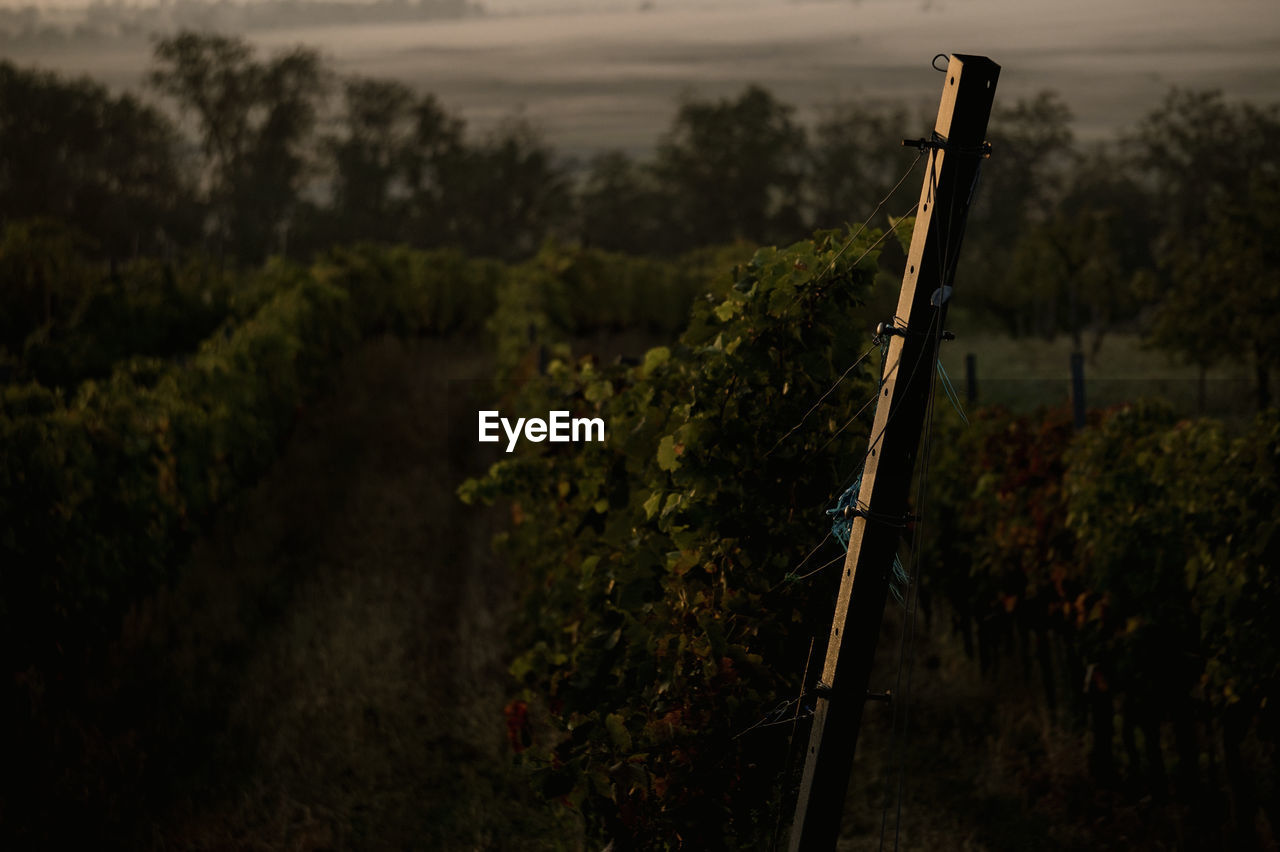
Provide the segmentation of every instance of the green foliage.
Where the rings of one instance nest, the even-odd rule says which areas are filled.
[[[417,251],[404,247],[389,248],[370,244],[334,248],[317,262],[312,271],[321,279],[338,285],[351,295],[351,308],[362,328],[404,334],[476,332],[495,308],[499,288],[510,272],[498,262],[470,260],[455,250]]]
[[[234,314],[237,298],[228,280],[195,262],[182,269],[155,261],[141,260],[126,264],[87,287],[73,313],[62,322],[43,325],[27,338],[22,352],[26,374],[47,386],[72,387],[82,379],[107,377],[115,365],[132,357],[171,357],[191,352],[198,342]]]
[[[0,239],[0,345],[15,356],[20,355],[27,338],[39,328],[66,320],[83,297],[94,274],[83,256],[87,243],[84,235],[54,220],[35,219],[5,223]]]
[[[1144,207],[1142,189],[1117,174],[1110,158],[1099,156],[1075,173],[1060,206],[1043,222],[1027,225],[1017,241],[1009,268],[1011,288],[1007,295],[1035,313],[1035,330],[1048,338],[1060,332],[1070,335],[1075,351],[1084,351],[1084,334],[1093,330],[1092,352],[1096,355],[1105,332],[1136,317],[1140,304],[1134,282],[1153,264],[1149,249],[1154,233],[1153,216]]]
[[[1155,178],[1160,206],[1160,265],[1151,272],[1145,295],[1158,306],[1149,333],[1153,344],[1204,368],[1219,362],[1227,352],[1245,351],[1253,362],[1258,411],[1271,406],[1270,375],[1280,360],[1273,328],[1280,305],[1280,282],[1276,271],[1277,202],[1280,198],[1280,105],[1229,104],[1219,92],[1174,91],[1143,123],[1134,141],[1140,164]],[[1207,328],[1236,344],[1232,350],[1203,343]]]
[[[511,260],[530,257],[545,238],[560,235],[560,226],[568,218],[571,202],[567,175],[554,152],[530,123],[522,120],[510,120],[476,143],[465,148],[450,160],[440,176],[445,228],[442,243],[461,246],[474,255]]]
[[[648,322],[661,329],[687,310],[696,277],[664,276],[669,266],[594,252],[549,249],[539,260],[519,267],[468,259],[453,250],[429,252],[361,245],[335,249],[308,268],[278,258],[234,280],[196,264],[184,270],[146,260],[124,266],[94,284],[93,268],[58,250],[65,234],[54,228],[44,242],[23,239],[31,230],[11,229],[9,246],[45,252],[46,265],[34,268],[63,300],[80,299],[69,315],[63,308],[26,339],[25,360],[9,364],[12,372],[52,382],[57,389],[16,382],[6,384],[0,418],[0,565],[0,607],[7,616],[4,637],[16,671],[31,663],[43,668],[70,664],[112,629],[124,607],[159,584],[212,513],[269,466],[304,402],[323,386],[335,363],[360,337],[378,333],[405,335],[498,332],[499,348],[517,361],[529,351],[523,323],[509,333],[502,321],[544,316],[547,335],[582,333],[623,323],[615,298],[625,308],[645,303]],[[9,296],[41,310],[44,289],[15,287]],[[591,400],[608,396],[607,385],[588,389]],[[22,271],[16,261],[0,270]]]
[[[196,268],[188,275],[147,262],[130,265],[87,294],[69,321],[27,341],[25,369],[43,377],[68,377],[62,392],[31,385],[6,385],[0,428],[5,452],[0,457],[0,564],[0,604],[6,611],[4,639],[14,665],[68,666],[111,629],[122,608],[159,583],[209,515],[266,468],[291,427],[298,407],[321,386],[338,358],[362,335],[386,329],[405,334],[477,329],[490,309],[500,268],[447,253],[435,255],[357,247],[336,252],[311,270],[276,260],[231,287]],[[195,348],[190,338],[213,332]],[[81,382],[86,373],[102,378]]]
[[[103,256],[119,258],[162,249],[176,239],[186,241],[194,234],[196,216],[188,183],[182,175],[178,154],[178,132],[164,114],[131,95],[113,95],[104,87],[86,79],[68,80],[43,71],[21,69],[0,60],[0,193],[0,223],[39,218],[59,219],[90,237]]]
[[[496,308],[485,326],[495,340],[499,380],[525,377],[531,372],[537,347],[549,343],[552,354],[565,355],[564,343],[578,336],[619,331],[628,328],[669,336],[677,335],[687,322],[690,304],[711,290],[726,290],[725,282],[717,284],[716,277],[733,260],[750,255],[747,246],[733,245],[691,252],[673,261],[660,261],[550,243],[533,259],[509,268],[497,290]]]
[[[1233,203],[1245,193],[1252,178],[1275,162],[1274,144],[1278,141],[1277,105],[1261,106],[1227,101],[1220,90],[1197,91],[1175,88],[1169,92],[1162,103],[1145,117],[1129,141],[1136,151],[1137,164],[1154,177],[1163,219],[1172,234],[1192,235],[1223,203]]]
[[[85,382],[70,399],[34,386],[6,388],[0,427],[5,449],[0,484],[0,514],[4,516],[3,555],[4,642],[11,661],[49,663],[66,654],[73,663],[84,644],[108,630],[121,605],[155,586],[165,575],[175,553],[215,506],[265,469],[292,422],[297,405],[359,332],[346,310],[347,294],[336,288],[309,280],[278,294],[238,328],[209,338],[187,364],[172,364],[138,357],[117,366],[105,382]]]
[[[660,263],[545,242],[568,217],[569,187],[552,151],[518,121],[472,146],[438,102],[381,81],[350,81],[341,131],[324,144],[336,173],[332,208],[320,216],[302,196],[326,68],[306,49],[262,61],[239,39],[181,33],[158,43],[153,83],[197,115],[216,241],[254,263],[273,248],[326,248],[339,238],[392,239],[527,260],[515,267],[441,251],[359,245],[329,250],[308,267],[277,259],[247,274],[221,276],[202,265],[137,261],[107,269],[96,260],[192,242],[205,211],[177,177],[173,128],[133,100],[1,63],[0,168],[0,367],[10,379],[0,400],[0,621],[13,672],[33,661],[72,660],[109,631],[121,608],[161,580],[200,523],[269,464],[301,404],[361,334],[489,333],[520,408],[605,416],[610,440],[569,450],[545,444],[463,487],[468,499],[509,500],[514,525],[503,546],[528,575],[526,651],[512,666],[538,723],[527,761],[546,791],[580,807],[598,835],[704,848],[758,839],[781,757],[757,739],[731,737],[799,685],[805,596],[784,579],[822,531],[822,510],[842,488],[862,442],[834,413],[857,408],[872,382],[866,373],[848,379],[797,432],[782,439],[861,350],[871,319],[853,308],[869,297],[876,257],[850,270],[872,233],[836,261],[837,235],[758,252],[728,277],[715,250]],[[1274,709],[1277,668],[1277,418],[1265,414],[1240,438],[1209,422],[1177,423],[1159,408],[1122,409],[1075,436],[1061,413],[1030,419],[987,413],[938,444],[930,590],[946,596],[990,663],[1014,634],[1051,636],[1102,673],[1111,694],[1209,708]],[[1133,142],[1154,196],[1114,156],[1076,157],[1066,107],[1047,93],[994,116],[994,152],[969,225],[978,245],[973,301],[1020,333],[1098,333],[1156,302],[1151,341],[1207,366],[1230,341],[1254,360],[1262,409],[1276,350],[1277,112],[1179,91],[1146,120]],[[897,176],[867,141],[906,118],[873,110],[830,117],[811,146],[786,105],[754,86],[735,99],[684,104],[652,164],[611,156],[597,162],[578,200],[586,242],[670,255],[694,243],[796,234],[813,206],[842,220]],[[567,340],[636,325],[683,337],[629,366],[570,360]]]
[[[407,86],[398,82],[353,77],[344,82],[344,110],[343,133],[326,138],[324,145],[333,160],[335,182],[333,192],[334,209],[346,239],[407,239],[409,225],[427,193],[437,184],[442,155],[452,151],[461,143],[459,121],[447,120],[431,95],[420,100]],[[408,198],[396,194],[398,183],[409,187]],[[439,200],[432,198],[429,205],[434,213]]]
[[[869,371],[852,374],[829,396],[808,427],[779,442],[868,345],[865,323],[857,309],[874,274],[874,257],[849,267],[877,234],[867,234],[838,260],[839,234],[826,233],[784,249],[764,248],[696,306],[678,346],[651,350],[638,366],[601,367],[589,359],[552,361],[545,378],[527,382],[518,403],[522,411],[558,408],[606,419],[608,440],[563,451],[550,447],[497,464],[486,476],[463,484],[464,500],[509,500],[513,523],[500,548],[525,577],[525,618],[517,646],[528,648],[511,666],[544,732],[524,757],[545,793],[580,808],[592,832],[603,838],[644,837],[652,847],[719,848],[767,842],[774,821],[767,814],[782,764],[780,739],[736,737],[783,695],[795,692],[808,637],[801,625],[809,590],[784,581],[824,528],[822,510],[841,489],[841,470],[866,435],[842,427],[841,413],[855,409],[874,387]]]
[[[661,189],[651,168],[620,151],[609,151],[594,157],[589,164],[587,174],[578,195],[578,230],[584,245],[635,254],[653,253],[662,248],[668,250],[680,244],[679,235],[673,234],[668,217],[670,202]]]
[[[184,112],[194,115],[202,134],[203,166],[211,178],[208,204],[217,218],[216,233],[243,260],[257,261],[284,243],[294,210],[299,203],[306,158],[305,146],[315,125],[320,98],[325,91],[325,72],[317,52],[300,47],[263,62],[258,61],[249,45],[241,38],[184,31],[157,40],[150,81],[157,90],[173,98]]]
[[[1168,287],[1161,292],[1150,331],[1150,342],[1204,368],[1222,361],[1229,351],[1242,352],[1253,362],[1258,411],[1271,406],[1270,374],[1280,363],[1280,348],[1274,330],[1275,317],[1280,316],[1280,254],[1275,237],[1280,230],[1280,171],[1259,175],[1241,198],[1222,203],[1189,239],[1169,251],[1163,271],[1168,277]],[[1203,336],[1208,327],[1235,343],[1233,349],[1205,344]]]
[[[780,102],[764,88],[752,85],[736,98],[712,102],[691,99],[682,104],[669,133],[660,142],[653,171],[672,203],[670,208],[678,248],[736,240],[775,241],[793,238],[802,231],[801,197],[806,141],[804,130],[792,120],[793,108]]]
[[[857,218],[867,205],[886,196],[911,160],[892,140],[918,136],[931,125],[933,115],[919,116],[900,106],[864,102],[846,104],[824,111],[816,125],[809,147],[809,186],[813,199],[812,220],[819,222],[839,222]],[[907,179],[885,205],[892,214],[907,209],[920,193],[919,180]]]
[[[1056,411],[1041,419],[1012,417],[999,409],[975,411],[967,428],[951,420],[942,421],[933,439],[929,519],[925,529],[930,536],[924,550],[940,569],[926,572],[927,583],[948,601],[962,620],[978,625],[985,663],[991,646],[1017,631],[1055,629],[1074,619],[1077,605],[1086,606],[1075,558],[1075,544],[1066,529],[1063,453],[1073,437],[1068,412]]]
[[[993,110],[988,133],[993,156],[982,164],[981,187],[974,200],[967,226],[966,279],[974,285],[967,290],[966,303],[1001,323],[1015,336],[1041,332],[1051,336],[1059,327],[1052,315],[1060,299],[1041,299],[1042,285],[1030,286],[1026,268],[1015,269],[1012,262],[1016,251],[1026,252],[1019,239],[1028,234],[1040,236],[1039,228],[1053,216],[1063,195],[1063,185],[1074,157],[1070,110],[1054,92],[1042,91],[1033,98],[1020,99],[1011,106],[999,106]]]
[[[1138,408],[1118,411],[1096,431],[1083,435],[1068,455],[1069,525],[1077,538],[1086,579],[1104,601],[1103,635],[1124,689],[1147,689],[1173,700],[1202,687],[1208,699],[1220,707],[1245,695],[1254,707],[1273,700],[1280,660],[1275,651],[1275,617],[1280,595],[1270,575],[1278,545],[1276,416],[1261,416],[1247,434],[1232,441],[1216,421],[1172,421],[1167,412]]]
[[[108,264],[92,259],[92,246],[84,235],[50,219],[10,221],[0,237],[0,347],[8,350],[12,365],[10,380],[35,380],[50,386],[73,387],[84,378],[106,378],[116,364],[132,357],[171,357],[191,353],[198,342],[228,318],[248,316],[278,289],[268,275],[256,274],[240,282],[216,272],[197,258],[183,264],[147,259]]]
[[[1275,508],[1280,505],[1280,419],[1274,410],[1258,417],[1247,434],[1231,444],[1223,470],[1214,473],[1231,498],[1217,508],[1225,524],[1207,538],[1187,562],[1188,583],[1194,583],[1200,603],[1200,628],[1206,662],[1205,681],[1209,695],[1220,704],[1230,704],[1243,699],[1246,707],[1274,708],[1280,697],[1277,693],[1280,669],[1280,578],[1276,577],[1280,559],[1280,519]]]
[[[1215,420],[1177,421],[1163,405],[1142,404],[1113,410],[1075,434],[1064,411],[1026,418],[990,411],[974,416],[972,427],[938,443],[929,516],[934,532],[926,552],[932,564],[924,573],[927,588],[947,599],[967,637],[976,626],[981,659],[988,667],[1032,636],[1051,704],[1064,661],[1070,698],[1081,686],[1102,702],[1089,705],[1109,732],[1113,712],[1123,708],[1125,728],[1141,727],[1151,743],[1140,766],[1132,748],[1127,772],[1159,797],[1167,794],[1160,758],[1160,724],[1171,721],[1176,726],[1181,794],[1193,788],[1203,770],[1201,756],[1219,748],[1205,739],[1222,729],[1228,761],[1238,761],[1240,719],[1262,718],[1258,736],[1271,743],[1280,660],[1276,650],[1280,593],[1273,575],[1280,549],[1280,447],[1276,413],[1261,414],[1248,431],[1234,439]],[[1238,768],[1229,780],[1241,808],[1252,801]],[[1094,741],[1093,751],[1110,755],[1110,737]],[[1213,722],[1197,739],[1194,719]],[[1112,765],[1110,757],[1093,765],[1098,772]]]
[[[0,138],[0,219],[4,225],[41,217],[64,222],[91,239],[78,253],[92,259],[174,255],[175,249],[211,252],[220,260],[254,267],[272,253],[310,259],[338,244],[366,240],[457,250],[512,262],[532,258],[549,239],[579,241],[587,247],[674,258],[696,246],[733,241],[786,242],[816,225],[860,220],[899,176],[907,157],[891,140],[925,132],[907,111],[864,102],[828,109],[808,135],[788,105],[757,85],[726,99],[685,98],[649,160],[614,151],[595,158],[581,183],[530,123],[514,118],[478,138],[434,97],[386,80],[347,78],[333,131],[321,132],[320,111],[334,73],[314,51],[302,48],[265,58],[242,38],[182,31],[157,40],[149,80],[193,120],[198,145],[188,146],[168,119],[130,96],[114,97],[99,86],[0,63]],[[1044,92],[994,111],[989,134],[993,147],[969,216],[968,306],[1014,336],[1070,334],[1078,351],[1091,333],[1093,353],[1113,328],[1137,327],[1153,344],[1207,370],[1221,359],[1222,348],[1203,345],[1206,327],[1243,345],[1253,363],[1258,409],[1270,407],[1275,341],[1276,154],[1280,147],[1280,106],[1229,102],[1219,93],[1175,90],[1128,135],[1084,155],[1072,139],[1070,111],[1056,94]],[[73,311],[79,299],[45,291],[51,301],[19,306],[17,339],[6,314],[0,325],[11,359],[18,358],[27,335],[59,310]],[[901,213],[919,187],[912,177],[887,202],[887,212]],[[46,290],[32,271],[16,289]],[[903,260],[891,249],[881,263],[892,273]]]

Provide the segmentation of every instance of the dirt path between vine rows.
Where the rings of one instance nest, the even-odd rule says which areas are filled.
[[[457,482],[487,465],[471,429],[486,382],[486,359],[475,344],[387,339],[372,341],[346,361],[329,394],[302,413],[297,430],[264,480],[221,517],[211,535],[199,542],[178,584],[136,612],[126,632],[127,673],[118,704],[133,715],[127,753],[136,765],[107,822],[132,826],[135,846],[172,849],[516,849],[572,848],[517,782],[505,740],[504,621],[512,606],[510,584],[489,548],[494,518],[461,505],[453,495]]]

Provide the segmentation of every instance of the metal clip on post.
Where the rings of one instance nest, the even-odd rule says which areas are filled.
[[[900,336],[905,338],[910,332],[906,329],[902,329],[893,325],[891,321],[881,322],[876,326],[875,334],[877,338],[882,338],[886,336]],[[952,341],[956,339],[954,332],[944,330],[941,335],[942,339],[948,341]]]

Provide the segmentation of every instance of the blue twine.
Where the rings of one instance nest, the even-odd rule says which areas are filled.
[[[846,509],[856,506],[862,479],[862,473],[860,469],[854,481],[840,496],[834,508],[827,509],[826,513],[832,520],[831,533],[847,552],[853,524],[852,517],[846,515]],[[895,553],[891,569],[889,588],[898,604],[905,606],[905,596],[904,591],[910,582],[910,578],[901,562],[900,557]],[[967,426],[969,422],[960,405],[958,397],[939,359],[937,367],[945,393]],[[879,386],[883,388],[883,372],[889,348],[889,335],[884,335],[876,342],[880,343],[882,375]]]
[[[846,551],[848,548],[853,522],[851,517],[846,517],[845,510],[856,505],[861,485],[862,475],[860,471],[853,484],[840,495],[835,508],[825,510],[832,519],[831,533]],[[898,603],[905,606],[905,590],[910,581],[909,577],[896,552],[892,564],[889,589]]]
[[[889,588],[898,604],[905,607],[905,590],[910,582],[910,578],[900,560],[899,556],[895,553],[892,565]]]
[[[852,518],[845,515],[845,510],[855,505],[860,489],[862,476],[860,471],[854,482],[839,498],[835,508],[826,510],[827,515],[833,518],[831,532],[840,543],[847,551],[852,528]]]

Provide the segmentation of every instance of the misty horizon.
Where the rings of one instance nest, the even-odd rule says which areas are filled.
[[[1277,101],[1276,72],[1280,70],[1280,8],[1263,0],[1240,0],[1211,7],[1189,0],[1134,5],[1089,0],[1069,5],[991,0],[897,3],[886,0],[767,0],[730,4],[720,0],[612,0],[590,5],[574,0],[427,0],[420,4],[390,0],[317,0],[296,4],[275,0],[219,5],[197,1],[146,7],[163,12],[210,10],[221,16],[182,27],[239,33],[267,54],[304,44],[319,50],[339,74],[393,78],[435,95],[481,133],[517,116],[534,124],[553,146],[573,158],[608,149],[650,151],[683,97],[727,97],[756,82],[797,107],[799,119],[810,123],[825,107],[856,100],[888,100],[911,106],[931,101],[936,87],[928,59],[937,52],[989,54],[1007,69],[1001,84],[1005,104],[1049,88],[1058,91],[1075,115],[1074,131],[1084,141],[1103,140],[1129,128],[1174,87],[1222,90],[1230,99]],[[153,97],[142,83],[150,58],[150,30],[138,25],[131,36],[8,40],[4,58],[64,73],[88,74],[114,88]],[[254,9],[286,10],[288,25],[235,25],[236,14],[252,24]],[[99,19],[137,14],[142,5],[95,5]],[[444,17],[403,17],[424,10],[475,10]],[[66,9],[57,1],[39,6],[55,15]],[[371,18],[360,17],[359,5],[369,4]]]

